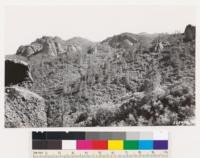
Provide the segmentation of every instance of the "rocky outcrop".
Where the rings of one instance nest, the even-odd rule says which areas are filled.
[[[16,54],[19,55],[23,56],[28,57],[34,54],[43,50],[43,45],[36,42],[31,43],[30,45],[22,46],[19,47]]]
[[[175,125],[180,121],[188,120],[194,116],[195,98],[194,92],[195,82],[195,41],[187,43],[183,41],[184,33],[170,34],[159,34],[152,36],[144,34],[140,35],[128,33],[124,33],[109,38],[99,43],[94,42],[78,37],[64,41],[57,37],[47,37],[39,38],[24,49],[29,51],[12,57],[29,63],[34,80],[31,84],[24,82],[21,84],[11,82],[6,86],[5,101],[6,107],[5,111],[6,115],[6,127],[33,127],[46,126],[46,119],[49,127],[78,126],[124,126],[147,125]],[[177,92],[171,92],[171,86],[176,90],[177,85],[186,86],[186,88]],[[17,74],[15,69],[11,69],[10,74]],[[23,51],[23,47],[19,48]],[[15,79],[14,75],[11,79]]]
[[[113,48],[129,48],[133,46],[134,44],[138,42],[138,41],[134,36],[133,34],[125,33],[118,35],[105,39],[107,40],[102,41],[102,43],[106,43],[112,47]]]
[[[30,57],[36,54],[41,53],[46,53],[51,55],[52,56],[57,56],[59,54],[64,52],[64,50],[61,45],[62,41],[63,42],[60,38],[56,37],[51,37],[45,36],[33,42],[29,45],[21,46],[19,47],[16,54],[19,55],[27,57]]]
[[[29,45],[21,46],[19,47],[16,54],[19,55],[26,57],[28,57],[28,58],[40,53],[43,54],[47,54],[51,56],[56,56],[63,53],[68,52],[74,52],[81,51],[81,48],[75,44],[67,43],[69,42],[65,41],[58,37],[53,37],[45,36],[41,38],[40,38],[33,42]]]
[[[194,40],[195,40],[196,29],[195,26],[189,25],[187,25],[184,32],[184,41],[187,42]]]
[[[5,99],[5,127],[9,128],[20,127],[46,127],[47,125],[47,118],[45,110],[45,103],[44,99],[35,93],[32,92],[26,89],[16,86],[11,86],[13,87],[8,87],[6,88]]]
[[[162,42],[159,42],[155,44],[154,49],[155,52],[159,52],[163,50],[164,46],[163,46]]]
[[[13,85],[22,83],[22,82],[26,81],[30,81],[32,82],[33,80],[31,75],[30,70],[28,63],[25,62],[21,60],[13,59],[6,59],[5,62],[5,86]]]
[[[158,41],[160,40],[152,42],[152,47],[149,49],[154,52],[159,52],[163,51],[164,48],[168,48],[170,45],[171,44],[167,41]]]

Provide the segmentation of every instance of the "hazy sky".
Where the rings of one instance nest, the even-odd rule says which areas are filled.
[[[75,36],[83,37],[95,41],[100,41],[110,36],[124,32],[141,33],[139,32],[156,33],[166,32],[171,33],[177,31],[183,32],[186,25],[189,24],[195,24],[195,8],[184,6],[87,6],[82,5],[78,6],[10,6],[5,9],[5,54],[12,54],[16,52],[17,48],[21,45],[28,44],[44,35],[53,36],[59,36],[64,39],[68,39]]]

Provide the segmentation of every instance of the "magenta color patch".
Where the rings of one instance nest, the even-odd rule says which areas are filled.
[[[77,140],[77,149],[80,150],[91,150],[92,148],[92,141],[88,140]]]

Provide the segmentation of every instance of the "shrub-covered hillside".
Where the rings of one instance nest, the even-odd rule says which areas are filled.
[[[184,33],[168,34],[138,34],[124,33],[110,37],[101,42],[95,43],[85,39],[77,37],[66,41],[56,37],[43,37],[26,46],[20,46],[16,55],[8,58],[18,58],[25,61],[29,64],[32,82],[23,81],[17,85],[26,88],[44,98],[46,107],[47,122],[47,126],[55,127],[68,126],[126,126],[149,125],[191,125],[194,123],[195,99],[195,27],[188,25]]]

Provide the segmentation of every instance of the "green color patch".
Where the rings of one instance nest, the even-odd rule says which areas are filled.
[[[127,150],[137,150],[139,145],[138,146],[139,142],[136,140],[125,140],[124,143],[124,149]]]

